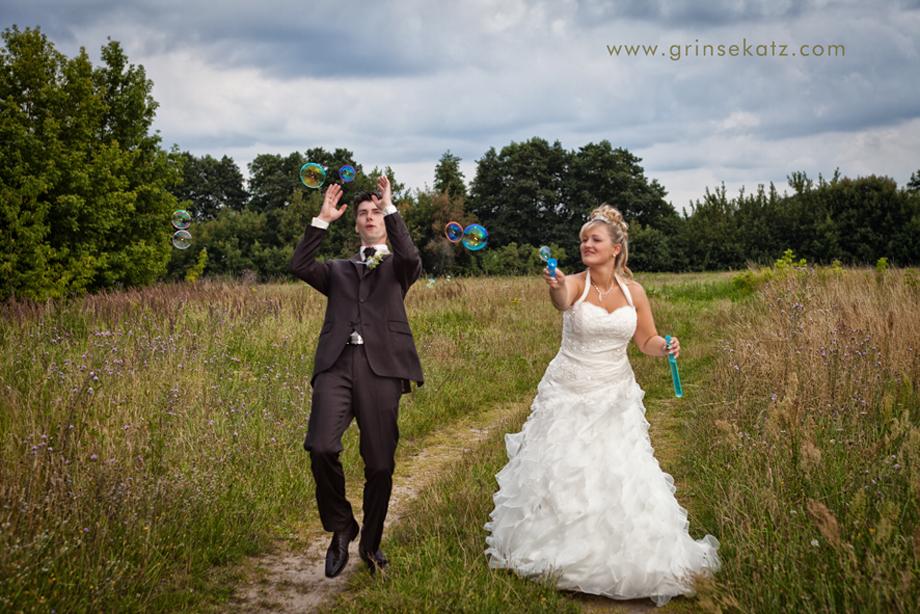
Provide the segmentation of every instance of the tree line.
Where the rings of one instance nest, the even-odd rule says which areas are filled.
[[[630,266],[638,271],[693,271],[742,269],[752,263],[772,263],[789,250],[813,263],[873,264],[882,257],[899,266],[920,265],[920,171],[901,190],[890,178],[873,176],[850,179],[835,172],[830,179],[811,180],[801,171],[789,176],[790,193],[780,194],[773,184],[730,197],[724,186],[709,191],[680,215],[665,199],[666,191],[656,180],[648,180],[636,156],[605,141],[570,151],[539,138],[487,151],[477,163],[476,175],[467,189],[458,157],[446,151],[436,166],[433,187],[409,192],[385,169],[397,189],[395,200],[420,250],[427,273],[436,275],[529,274],[542,268],[536,248],[548,244],[562,266],[572,271],[580,266],[578,231],[592,209],[605,202],[618,208],[630,225]],[[211,197],[199,202],[181,190],[174,193],[194,212],[212,273],[236,275],[246,268],[267,277],[285,275],[290,255],[303,229],[319,211],[322,192],[302,187],[296,173],[306,160],[316,161],[333,171],[347,162],[359,170],[354,184],[345,183],[345,198],[371,188],[379,170],[366,174],[348,150],[338,149],[332,155],[319,148],[300,154],[259,156],[249,165],[249,204],[238,199],[236,208],[207,209]],[[230,159],[197,158],[185,153],[185,182],[198,186],[215,164],[235,169],[233,184],[211,191],[244,193],[242,175]],[[472,252],[447,239],[443,229],[449,221],[483,224],[489,231],[488,249]],[[347,257],[357,251],[357,238],[348,222],[331,228],[332,237],[325,243],[322,258]],[[170,265],[173,275],[181,275],[195,260],[191,249],[188,253],[174,252]]]
[[[547,244],[565,271],[580,268],[578,231],[592,209],[605,202],[618,208],[630,225],[630,267],[638,271],[691,271],[737,269],[778,259],[787,249],[813,262],[869,264],[883,257],[901,267],[920,263],[920,171],[901,189],[887,176],[810,178],[800,171],[789,175],[790,194],[771,185],[730,197],[723,186],[710,191],[680,214],[667,200],[665,187],[646,176],[639,157],[605,140],[569,150],[538,137],[487,150],[477,162],[475,176],[467,183],[456,155],[445,151],[434,170],[434,185],[413,191],[397,181],[391,168],[365,170],[349,150],[318,147],[288,154],[261,154],[248,164],[248,180],[234,160],[165,149],[151,127],[157,106],[143,68],[130,65],[117,41],[102,48],[102,67],[93,67],[84,50],[74,59],[63,57],[40,31],[13,27],[4,32],[0,61],[0,276],[0,301],[14,296],[42,300],[121,286],[146,285],[161,279],[193,279],[201,275],[254,276],[265,279],[285,277],[293,248],[321,205],[322,190],[307,189],[299,180],[299,169],[309,161],[327,169],[327,182],[338,181],[337,170],[346,163],[357,169],[355,180],[343,183],[345,201],[375,186],[378,174],[387,174],[394,188],[394,200],[421,252],[426,273],[433,275],[532,274],[542,267],[536,248]],[[319,258],[349,257],[359,246],[349,215],[331,226]],[[473,252],[447,240],[443,227],[450,221],[481,224],[489,230],[488,248]],[[172,212],[182,207],[193,216],[191,249],[177,250],[170,244]]]

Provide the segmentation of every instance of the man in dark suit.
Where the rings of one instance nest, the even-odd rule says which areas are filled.
[[[343,188],[333,183],[326,191],[319,216],[308,226],[292,257],[290,272],[329,298],[314,360],[312,408],[304,447],[310,454],[319,512],[324,529],[334,533],[326,555],[326,577],[336,577],[347,564],[349,543],[358,536],[359,528],[345,494],[345,479],[339,456],[343,448],[340,438],[354,417],[360,430],[360,452],[365,463],[364,522],[358,553],[372,572],[387,566],[387,560],[379,547],[391,492],[398,435],[398,407],[401,394],[409,391],[410,380],[422,385],[424,379],[404,305],[404,296],[422,272],[419,253],[393,203],[390,183],[384,175],[377,180],[380,193],[363,193],[354,198],[356,229],[362,243],[361,253],[347,260],[315,261],[329,224],[340,218],[349,205],[337,207]],[[386,245],[389,237],[392,254]]]

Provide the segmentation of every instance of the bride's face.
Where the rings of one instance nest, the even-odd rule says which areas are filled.
[[[613,243],[610,234],[604,225],[597,225],[588,229],[582,234],[580,247],[583,263],[588,266],[601,266],[605,264],[612,264],[615,258],[621,251],[622,245]]]

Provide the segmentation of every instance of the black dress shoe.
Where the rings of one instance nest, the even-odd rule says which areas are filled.
[[[349,557],[348,547],[350,543],[358,536],[359,528],[357,522],[353,520],[352,526],[344,530],[334,532],[331,542],[326,554],[325,571],[326,577],[333,578],[340,574],[347,564]]]
[[[374,553],[367,552],[360,548],[359,549],[359,555],[368,567],[372,575],[375,571],[384,569],[388,566],[388,561],[383,552],[379,549]]]

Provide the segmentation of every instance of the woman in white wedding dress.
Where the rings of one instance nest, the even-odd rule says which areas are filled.
[[[689,537],[687,512],[675,501],[673,479],[661,470],[650,444],[642,392],[635,379],[625,351],[631,337],[647,355],[668,356],[666,341],[657,334],[648,299],[640,284],[626,281],[627,226],[617,209],[604,205],[594,211],[581,231],[581,255],[587,271],[567,276],[557,269],[553,278],[544,270],[554,307],[564,312],[561,349],[548,367],[521,433],[505,435],[509,462],[497,475],[499,491],[493,496],[495,507],[485,528],[490,532],[486,553],[492,568],[508,568],[525,577],[552,580],[557,588],[621,599],[651,598],[660,607],[673,596],[691,594],[693,574],[710,574],[719,570],[718,541],[709,535],[699,541]],[[676,357],[680,344],[673,336],[670,350]]]

